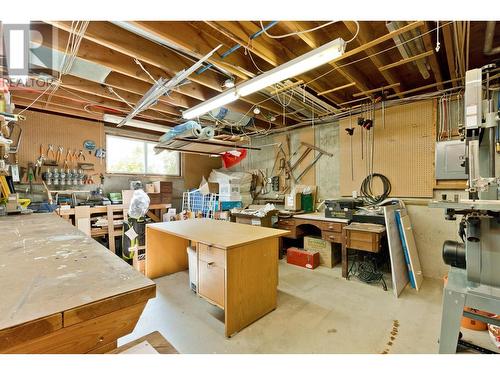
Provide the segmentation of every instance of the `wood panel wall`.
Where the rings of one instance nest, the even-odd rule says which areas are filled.
[[[51,114],[28,110],[23,113],[27,119],[18,123],[22,129],[22,138],[19,150],[19,163],[21,167],[26,167],[29,162],[35,162],[40,154],[40,145],[42,145],[44,154],[47,158],[47,152],[48,144],[53,144],[56,152],[59,145],[64,146],[63,159],[59,167],[62,167],[68,149],[75,150],[84,150],[83,146],[84,140],[93,140],[96,144],[97,148],[104,147],[105,141],[103,123],[64,116]],[[105,161],[95,157],[95,152],[84,151],[85,153],[86,162],[94,163],[95,167],[94,173],[105,173]],[[76,168],[76,164],[72,163],[69,168]],[[50,159],[54,159],[51,155]]]
[[[434,178],[435,116],[433,102],[429,100],[386,108],[385,113],[385,127],[382,120],[381,111],[377,110],[375,114],[374,128],[374,159],[373,166],[374,172],[383,174],[390,180],[392,187],[391,197],[433,197]],[[354,174],[354,179],[351,175],[351,161],[350,138],[344,128],[349,128],[350,118],[340,120],[340,155],[341,159],[340,192],[342,196],[350,196],[354,190],[359,191],[361,183],[367,174],[366,163],[366,131],[356,124],[358,116],[352,116],[352,125],[355,129],[352,139]],[[363,131],[363,143],[365,147],[362,158],[362,144],[361,135]]]

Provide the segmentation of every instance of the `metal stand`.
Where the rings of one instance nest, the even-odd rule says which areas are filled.
[[[448,283],[444,289],[440,339],[439,342],[439,353],[446,354],[451,354],[456,353],[457,346],[459,339],[460,327],[461,319],[464,313],[463,310],[465,306],[476,309],[487,311],[494,314],[500,314],[500,288],[483,285],[475,287],[467,280],[466,270],[451,267],[448,278]],[[500,324],[499,320],[494,319],[477,314],[473,314],[474,319],[493,323]]]

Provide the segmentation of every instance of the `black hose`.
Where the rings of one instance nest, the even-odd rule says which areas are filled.
[[[360,188],[360,192],[363,199],[368,205],[376,205],[387,199],[391,191],[391,185],[389,179],[385,176],[378,173],[374,173],[367,176],[363,181]],[[372,190],[372,183],[374,178],[379,178],[383,185],[383,193],[379,195],[375,195]]]

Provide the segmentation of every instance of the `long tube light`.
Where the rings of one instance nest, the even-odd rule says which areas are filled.
[[[346,44],[342,38],[338,38],[319,47],[286,63],[274,68],[239,85],[230,90],[225,91],[213,98],[183,112],[184,119],[193,119],[221,106],[237,100],[241,96],[246,96],[279,82],[296,76],[316,68],[324,64],[341,56],[344,52]]]
[[[141,129],[144,129],[164,133],[170,129],[169,127],[157,124],[147,122],[133,119],[126,121],[123,125]],[[115,124],[119,124],[126,118],[113,115],[105,114],[102,121]]]
[[[234,87],[198,105],[183,112],[183,117],[186,119],[191,119],[196,118],[216,108],[218,108],[233,101],[237,100],[239,97]]]

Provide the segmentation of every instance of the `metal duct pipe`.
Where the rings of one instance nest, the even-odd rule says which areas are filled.
[[[500,46],[493,48],[493,43],[495,32],[495,27],[496,21],[488,21],[486,26],[485,37],[485,42],[483,51],[485,55],[489,55],[488,56],[500,53]]]

